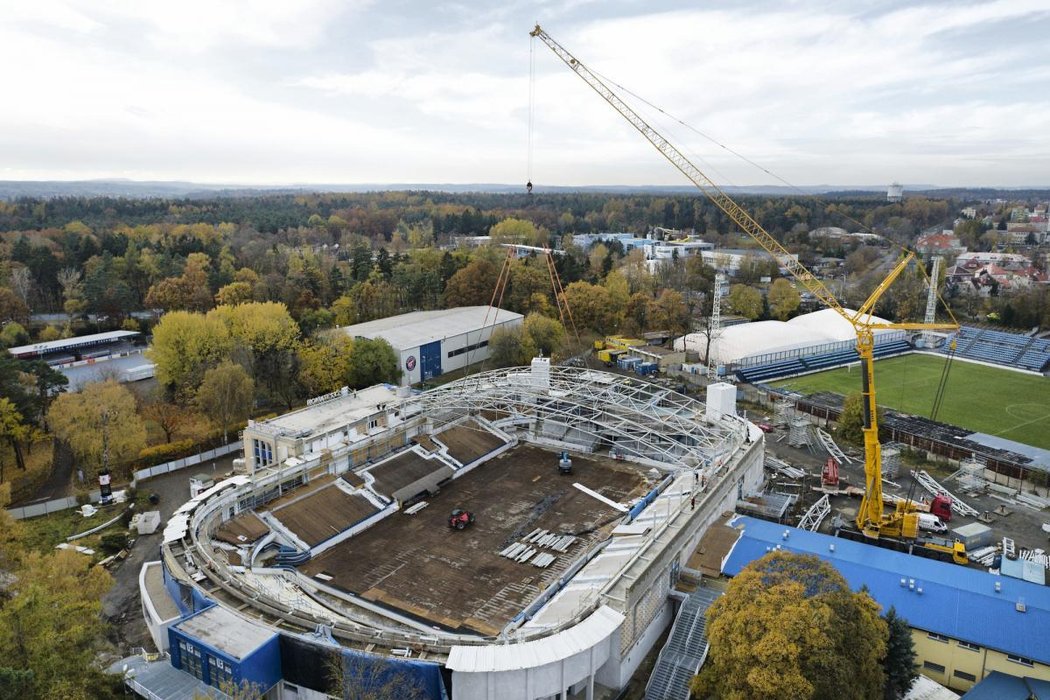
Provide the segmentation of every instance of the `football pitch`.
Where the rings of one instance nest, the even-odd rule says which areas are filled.
[[[986,433],[1050,450],[1050,378],[1010,371],[956,360],[952,366],[937,420],[977,432]],[[876,399],[879,405],[913,415],[929,417],[944,364],[944,358],[917,354],[909,354],[875,362]],[[805,394],[827,391],[846,395],[860,391],[861,378],[858,365],[780,381],[771,384]]]

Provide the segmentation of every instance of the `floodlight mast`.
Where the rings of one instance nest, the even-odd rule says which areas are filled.
[[[913,537],[917,534],[917,517],[909,503],[901,502],[893,514],[883,515],[881,452],[879,441],[874,378],[874,331],[878,329],[921,330],[958,330],[958,323],[885,323],[873,321],[872,312],[879,299],[916,256],[909,251],[855,313],[844,309],[831,291],[776,239],[660,133],[649,124],[596,75],[537,24],[530,34],[544,43],[574,72],[646,138],[657,150],[735,223],[777,261],[807,291],[828,308],[832,309],[849,322],[856,332],[856,346],[861,362],[866,485],[862,502],[856,518],[857,527],[869,538],[877,538],[881,535]]]

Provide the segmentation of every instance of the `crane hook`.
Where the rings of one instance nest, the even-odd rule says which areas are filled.
[[[527,182],[526,186],[527,190],[527,194],[531,194],[533,189],[533,185],[531,181],[531,180]]]

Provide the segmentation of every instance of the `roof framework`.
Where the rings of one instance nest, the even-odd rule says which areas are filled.
[[[605,445],[646,463],[657,463],[669,469],[691,469],[708,465],[736,449],[746,439],[742,424],[731,422],[713,424],[705,421],[705,404],[671,390],[626,376],[576,367],[549,367],[549,382],[544,372],[535,373],[527,367],[486,371],[433,389],[413,398],[436,423],[457,421],[465,414],[493,412],[501,416],[495,423],[562,425],[575,436],[564,441]]]

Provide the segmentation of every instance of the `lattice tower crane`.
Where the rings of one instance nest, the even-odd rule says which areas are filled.
[[[856,312],[843,308],[830,290],[753,218],[661,134],[650,125],[594,73],[536,24],[530,35],[546,44],[562,61],[646,138],[650,143],[738,226],[784,267],[805,290],[849,322],[856,332],[856,347],[861,363],[863,406],[863,427],[866,487],[856,520],[857,527],[868,539],[883,536],[915,538],[917,531],[918,516],[909,503],[899,502],[894,512],[885,515],[883,506],[881,468],[874,375],[874,331],[880,329],[915,331],[945,330],[956,331],[960,327],[954,321],[950,323],[883,323],[873,320],[872,313],[876,304],[890,286],[915,258],[914,252],[908,251]]]

